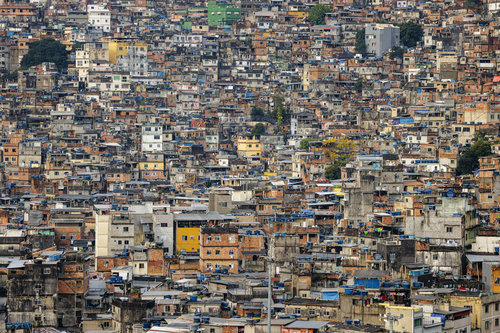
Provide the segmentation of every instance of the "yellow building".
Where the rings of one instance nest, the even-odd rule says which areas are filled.
[[[226,215],[222,215],[217,212],[209,212],[207,213],[203,213],[191,214],[187,213],[179,214],[174,214],[175,230],[175,237],[176,243],[175,248],[176,252],[199,253],[200,247],[200,230],[202,226],[211,225],[224,222],[225,221],[231,221],[233,218]]]
[[[500,294],[496,294],[490,295],[471,292],[470,293],[464,292],[462,293],[458,293],[450,297],[450,305],[457,307],[467,307],[471,309],[471,328],[481,330],[481,332],[487,332],[488,328],[485,326],[491,327],[494,329],[498,329],[499,325],[495,325],[495,323],[500,324],[498,320],[500,313]],[[486,322],[490,322],[487,325]]]
[[[139,170],[144,171],[146,170],[151,171],[163,171],[164,169],[164,162],[150,161],[139,162]]]
[[[498,265],[492,265],[491,267],[491,292],[494,293],[500,293],[500,266]],[[489,267],[487,272],[485,268],[482,274],[489,274],[490,272],[490,271]]]
[[[414,306],[409,306],[393,305],[386,303],[384,305],[386,308],[386,315],[398,316],[402,316],[400,319],[394,322],[394,326],[393,328],[395,332],[422,332],[423,326],[423,313],[422,308]],[[385,325],[387,330],[389,330],[390,322],[387,320]]]
[[[237,151],[239,156],[261,156],[262,152],[262,149],[260,141],[256,136],[251,136],[247,137],[239,137],[237,141]]]
[[[142,50],[140,51],[147,50],[147,43],[143,41],[109,41],[108,45],[109,47],[109,61],[113,64],[117,65],[117,59],[121,56],[126,56],[130,47],[136,47]]]
[[[288,13],[286,13],[290,16],[295,17],[302,19],[307,18],[309,15],[309,13],[305,11],[288,11]]]
[[[192,253],[194,252],[198,253],[200,248],[200,227],[181,227],[177,228],[176,237],[176,252],[185,252]]]

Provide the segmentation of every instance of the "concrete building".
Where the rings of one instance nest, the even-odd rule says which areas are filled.
[[[105,4],[87,4],[88,23],[89,27],[93,29],[100,30],[105,33],[109,33],[111,30],[111,14],[109,10]]]
[[[372,53],[379,57],[383,56],[386,52],[392,48],[400,45],[400,28],[395,26],[391,24],[370,24],[365,27],[365,42],[368,53]]]
[[[205,226],[201,228],[200,251],[200,272],[212,272],[218,269],[224,269],[231,273],[238,273],[239,265],[238,228],[214,227]]]
[[[222,1],[208,1],[208,24],[211,26],[222,26],[226,27],[239,20],[241,16],[241,10],[233,6],[228,2]]]
[[[143,124],[142,127],[142,131],[141,150],[144,152],[162,151],[163,149],[162,139],[163,133],[163,129],[161,125],[155,124]]]

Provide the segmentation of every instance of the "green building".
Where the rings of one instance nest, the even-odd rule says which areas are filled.
[[[231,4],[227,2],[223,1],[208,1],[208,24],[211,26],[218,26],[229,27],[234,22],[238,21],[241,16],[241,10],[235,7]]]

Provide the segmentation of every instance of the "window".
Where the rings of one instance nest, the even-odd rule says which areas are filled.
[[[140,263],[139,266],[140,269],[144,268],[144,263]]]
[[[422,318],[417,318],[419,319],[415,319],[414,322],[414,327],[418,327],[422,326]]]
[[[220,236],[216,236],[215,235],[214,240],[218,242],[219,240],[220,242]]]
[[[438,255],[437,254],[433,254],[433,260],[438,260]]]
[[[449,233],[453,232],[453,227],[446,227],[446,232]]]
[[[211,236],[207,236],[206,240],[207,242],[211,242],[212,241],[212,237]]]
[[[329,310],[324,310],[323,313],[324,316],[329,316],[330,314]]]
[[[127,227],[123,227],[123,232],[128,232],[129,230],[129,228]]]
[[[215,250],[215,255],[220,255],[220,250]]]
[[[490,312],[489,311],[489,306],[487,303],[484,307],[485,314],[486,313]]]
[[[495,320],[495,326],[498,327],[499,325],[499,320],[497,317]]]
[[[489,329],[490,325],[490,322],[489,321],[485,321],[485,329]]]
[[[165,228],[168,227],[168,223],[161,223],[161,227]]]
[[[183,235],[182,237],[182,241],[187,241],[187,239],[188,239],[186,235]]]
[[[309,315],[315,315],[316,312],[315,309],[310,309],[309,311]]]
[[[52,274],[51,273],[51,269],[47,267],[43,269],[43,274],[48,275]]]
[[[121,245],[122,243],[122,241],[120,240],[118,240],[118,245]]]
[[[294,311],[295,314],[300,314],[301,312],[300,308],[295,308]]]
[[[128,245],[129,243],[128,239],[127,241],[126,239],[124,242],[125,245]]]
[[[235,236],[234,235],[230,235],[228,238],[228,241],[231,243],[235,243]]]
[[[229,250],[229,255],[234,255],[234,250]]]
[[[207,250],[206,253],[207,255],[211,255],[212,253],[212,251],[211,250]]]

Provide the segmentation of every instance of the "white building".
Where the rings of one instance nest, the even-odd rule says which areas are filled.
[[[125,249],[134,245],[134,224],[128,212],[119,212],[113,209],[111,205],[96,205],[95,218],[95,224],[96,240],[95,253],[96,257],[108,256],[120,253]]]
[[[366,26],[365,31],[365,37],[366,49],[368,53],[374,53],[377,57],[381,57],[385,53],[392,48],[400,45],[400,28],[391,24],[371,24]]]
[[[175,253],[174,244],[174,238],[175,234],[174,231],[174,227],[173,214],[158,210],[152,215],[153,225],[154,237],[155,243],[162,243],[162,246],[165,250],[165,254],[169,255],[173,255]]]
[[[88,51],[82,50],[77,50],[76,52],[75,67],[77,69],[78,73],[78,77],[80,82],[87,82],[88,76],[88,72],[90,64],[89,55]]]
[[[104,31],[103,32],[111,32],[111,15],[109,10],[105,4],[89,4],[87,7],[88,20],[88,24],[91,28]]]
[[[163,146],[162,142],[163,132],[162,125],[156,124],[144,124],[142,127],[142,138],[141,151],[146,152],[163,151]]]

